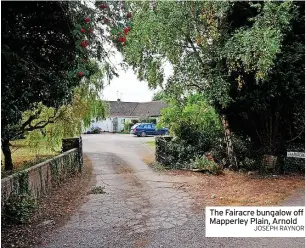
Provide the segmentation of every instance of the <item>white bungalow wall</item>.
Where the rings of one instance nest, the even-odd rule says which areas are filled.
[[[86,131],[90,131],[95,128],[100,128],[103,130],[101,131],[111,132],[113,131],[113,127],[112,120],[109,118],[108,118],[104,120],[97,121],[94,119],[93,119],[91,124],[90,127],[87,128]]]
[[[98,121],[92,120],[92,123],[90,127],[85,130],[88,131],[92,130],[92,128],[100,128],[103,130],[101,131],[109,132],[113,132],[113,119],[116,117],[109,117],[104,120]],[[118,119],[118,123],[117,132],[120,132],[124,130],[124,123],[127,122],[131,122],[131,120],[139,119],[136,117],[117,117]],[[157,119],[157,123],[159,121],[159,117],[151,117]]]

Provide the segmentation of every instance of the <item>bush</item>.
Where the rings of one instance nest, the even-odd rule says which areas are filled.
[[[162,110],[162,115],[157,126],[159,127],[166,126],[170,127],[170,131],[174,134],[175,138],[167,143],[167,152],[169,157],[164,159],[169,163],[168,159],[172,159],[171,163],[176,163],[170,166],[180,167],[188,163],[197,156],[202,156],[207,152],[211,152],[211,151],[217,155],[219,161],[223,162],[221,157],[223,153],[224,147],[223,143],[224,133],[220,119],[214,108],[206,101],[202,95],[198,94],[194,94],[187,97],[186,101],[177,101],[173,99],[169,102],[169,106]]]
[[[27,222],[29,219],[31,215],[37,207],[36,201],[29,195],[27,194],[17,194],[13,193],[8,200],[4,205],[4,216],[6,221],[13,223],[21,224]]]
[[[205,156],[198,156],[194,159],[196,160],[191,160],[191,165],[192,169],[202,169],[209,172],[209,173],[214,174],[220,174],[222,170],[222,167],[217,164],[211,159],[210,159]]]
[[[176,132],[180,136],[178,136],[169,143],[171,153],[177,160],[180,164],[184,164],[188,163],[192,159],[198,156],[203,156],[205,153],[213,151],[213,154],[222,154],[222,143],[223,141],[220,132],[213,130],[201,130],[194,125],[188,125],[186,123],[176,128]],[[220,163],[222,162],[220,158],[216,158]]]
[[[143,118],[145,119],[140,119],[140,121],[138,122],[143,123],[151,123],[156,124],[157,123],[157,119],[153,118]]]
[[[124,131],[125,133],[129,133],[131,129],[131,127],[135,124],[132,122],[125,122],[124,125]]]
[[[157,119],[153,118],[151,120],[150,118],[150,123],[156,124],[157,123]]]
[[[165,166],[169,167],[173,169],[185,168],[189,166],[189,161],[196,157],[200,157],[204,155],[207,150],[211,149],[211,145],[207,144],[202,140],[196,145],[188,143],[188,141],[182,140],[176,137],[175,138],[167,137],[156,137],[156,147],[157,161]],[[223,163],[220,158],[215,160],[221,164]],[[212,153],[213,158],[215,158],[214,152]],[[222,140],[218,140],[219,143]]]
[[[257,170],[260,168],[262,159],[262,152],[254,148],[253,145],[248,137],[243,137],[245,136],[234,134],[233,132],[232,136],[232,140],[235,153],[237,161],[238,161],[238,168],[252,171],[250,170]]]

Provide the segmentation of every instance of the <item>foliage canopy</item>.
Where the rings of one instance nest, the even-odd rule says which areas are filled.
[[[180,99],[186,92],[200,92],[209,103],[213,105],[219,114],[227,118],[231,130],[251,141],[255,150],[263,154],[284,155],[288,143],[292,141],[304,142],[305,105],[304,59],[305,61],[304,29],[305,3],[288,1],[280,2],[231,2],[217,1],[199,2],[180,1],[176,2],[156,2],[152,5],[148,2],[141,2],[136,4],[133,22],[133,29],[130,35],[131,41],[124,51],[126,61],[131,65],[137,73],[139,78],[147,80],[152,88],[164,84],[164,72],[162,66],[169,61],[173,68],[173,74],[165,83],[166,91],[176,95],[176,99]]]

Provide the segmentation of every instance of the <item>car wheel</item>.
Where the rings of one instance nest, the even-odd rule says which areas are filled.
[[[146,133],[145,132],[141,132],[141,136],[144,137],[146,136]]]

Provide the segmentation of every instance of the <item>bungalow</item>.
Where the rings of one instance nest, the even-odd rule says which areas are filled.
[[[142,102],[124,102],[119,99],[116,101],[106,101],[106,105],[108,105],[109,109],[107,118],[99,121],[93,120],[91,126],[86,130],[91,130],[95,128],[99,128],[103,131],[110,132],[121,132],[124,128],[124,124],[127,122],[131,122],[131,120],[137,120],[150,118],[154,118],[158,120],[161,110],[167,106],[164,102],[160,101]]]

